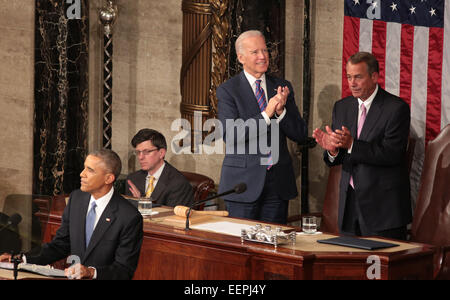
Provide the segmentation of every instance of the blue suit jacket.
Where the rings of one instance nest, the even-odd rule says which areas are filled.
[[[286,137],[296,142],[301,142],[307,136],[307,129],[306,124],[302,118],[295,103],[292,85],[288,81],[266,75],[267,87],[266,93],[269,101],[276,93],[276,89],[280,86],[287,86],[290,91],[285,107],[287,112],[285,116],[279,124],[279,130],[266,124],[262,115],[254,93],[244,73],[243,71],[218,87],[217,91],[218,103],[218,113],[223,129],[223,134],[227,147],[222,167],[219,189],[219,193],[232,189],[237,184],[243,182],[247,184],[247,191],[241,194],[231,194],[224,197],[224,200],[249,203],[256,201],[262,192],[264,186],[267,165],[262,164],[262,159],[267,158],[267,153],[261,152],[260,142],[264,145],[272,145],[271,138],[278,133],[278,143],[271,148],[278,147],[278,155],[272,155],[274,159],[278,156],[278,162],[272,166],[271,172],[275,172],[277,191],[280,198],[284,200],[290,200],[298,195],[292,161],[288,150]],[[248,126],[237,127],[233,121],[240,120],[248,125],[253,123],[253,130]]]

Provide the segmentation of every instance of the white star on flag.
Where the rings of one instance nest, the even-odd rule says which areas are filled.
[[[397,9],[397,4],[393,2],[391,6],[390,6],[392,9],[392,11],[396,11]]]

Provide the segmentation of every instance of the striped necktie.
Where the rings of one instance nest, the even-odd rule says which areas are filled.
[[[255,95],[259,106],[262,113],[264,111],[267,106],[266,99],[265,95],[264,90],[261,86],[261,80],[257,80],[255,81],[256,85],[256,91]],[[269,153],[267,164],[267,170],[271,170],[269,169],[273,166],[273,162],[271,154]]]

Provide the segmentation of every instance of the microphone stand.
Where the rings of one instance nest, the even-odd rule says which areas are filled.
[[[14,280],[17,280],[18,274],[18,266],[22,261],[22,255],[20,254],[16,255],[12,255],[11,257],[11,261],[13,264],[13,272]]]

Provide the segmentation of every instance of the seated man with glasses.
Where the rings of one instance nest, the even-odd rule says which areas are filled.
[[[177,205],[181,205],[190,206],[193,202],[194,197],[192,188],[188,180],[174,167],[164,160],[167,149],[165,137],[157,131],[152,129],[141,129],[133,138],[131,142],[141,167],[141,170],[128,175],[126,182],[126,195],[136,197],[151,197],[155,203],[173,207]]]

